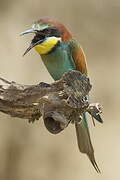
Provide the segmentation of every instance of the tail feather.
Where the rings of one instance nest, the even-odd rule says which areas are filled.
[[[83,118],[81,122],[76,122],[75,124],[77,137],[78,145],[80,152],[85,153],[86,153],[92,164],[95,169],[99,174],[100,172],[100,170],[96,162],[94,154],[94,151],[90,137],[90,135],[89,131],[86,117],[85,113],[84,112]]]

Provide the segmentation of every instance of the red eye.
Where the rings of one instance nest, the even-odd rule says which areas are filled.
[[[44,29],[43,32],[47,34],[48,34],[52,31],[49,29]]]

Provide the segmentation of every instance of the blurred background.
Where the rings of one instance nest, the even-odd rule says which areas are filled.
[[[104,109],[103,115],[104,123],[103,125],[96,123],[96,127],[93,127],[91,120],[89,121],[92,141],[94,146],[96,159],[102,173],[98,174],[95,172],[87,157],[79,152],[77,145],[76,138],[75,129],[73,125],[69,125],[69,127],[61,133],[57,135],[50,134],[45,128],[42,119],[34,124],[29,124],[27,120],[12,118],[0,112],[0,180],[68,180],[78,179],[101,180],[120,180],[120,108],[120,94],[119,96],[120,86],[119,80],[120,72],[120,49],[120,25],[119,21],[120,17],[120,0],[100,0],[83,0],[63,0],[59,1],[55,0],[34,0],[36,1],[30,0],[0,0],[0,76],[11,81],[12,80],[24,84],[35,84],[41,81],[47,82],[49,83],[53,81],[43,65],[39,56],[34,50],[30,51],[23,59],[22,55],[28,46],[32,37],[31,35],[22,37],[18,36],[21,32],[29,28],[33,22],[43,16],[49,16],[54,18],[66,25],[75,36],[82,46],[86,54],[89,70],[89,74],[93,87],[91,93],[91,102],[100,102]]]

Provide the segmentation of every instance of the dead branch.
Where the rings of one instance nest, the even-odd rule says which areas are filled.
[[[87,112],[96,119],[102,123],[102,119],[100,118],[101,108],[98,103],[94,104],[90,104],[86,97],[91,89],[91,85],[89,79],[89,78],[77,71],[70,71],[67,73],[65,73],[61,79],[51,84],[49,84],[42,82],[36,85],[22,85],[15,82],[10,82],[4,79],[0,78],[0,111],[7,114],[11,115],[13,117],[17,117],[27,119],[31,122],[38,120],[42,116],[46,127],[51,133],[55,134],[60,132],[67,127],[70,122],[80,121],[80,118],[83,112]]]

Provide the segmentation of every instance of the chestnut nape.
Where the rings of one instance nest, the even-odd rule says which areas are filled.
[[[60,125],[60,122],[56,121],[51,117],[48,117],[44,118],[44,124],[48,131],[53,134],[57,134],[61,132],[63,130]]]

